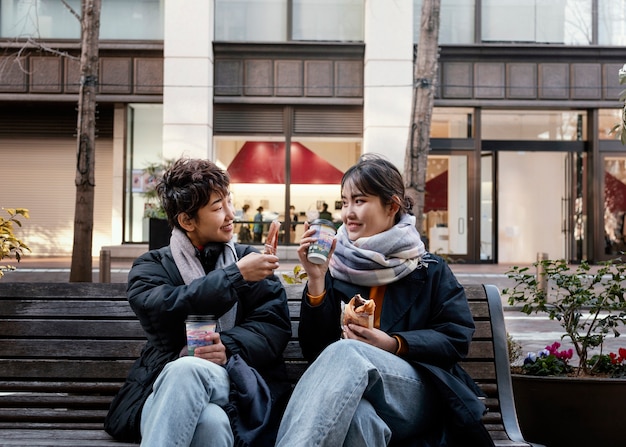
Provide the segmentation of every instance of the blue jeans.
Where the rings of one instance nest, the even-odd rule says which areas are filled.
[[[225,368],[207,360],[189,356],[180,358],[166,365],[154,383],[153,391],[147,400],[142,411],[141,420],[142,445],[151,447],[160,446],[169,447],[178,446],[233,447],[234,439],[228,416],[221,407],[227,403],[230,389],[230,381]]]
[[[280,426],[276,447],[324,446],[329,447],[347,446],[352,447],[380,447],[389,444],[393,433],[394,440],[416,437],[426,430],[439,413],[435,391],[423,381],[420,375],[409,363],[397,356],[362,342],[354,340],[341,340],[328,346],[307,370],[298,383],[288,404]]]

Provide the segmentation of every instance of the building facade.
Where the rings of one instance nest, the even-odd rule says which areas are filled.
[[[150,162],[182,156],[209,157],[233,175],[233,199],[238,210],[249,204],[248,214],[262,205],[266,221],[276,217],[286,221],[282,244],[297,242],[303,221],[314,217],[326,202],[337,219],[340,199],[337,178],[364,152],[383,153],[402,169],[410,133],[414,56],[419,37],[421,0],[213,0],[138,0],[130,2],[104,0],[101,39],[94,254],[106,245],[143,246],[148,240],[143,192],[151,183],[141,170]],[[468,263],[530,263],[541,253],[574,261],[609,259],[624,249],[624,215],[626,211],[626,152],[610,129],[620,120],[618,70],[626,61],[626,0],[441,0],[440,61],[431,135],[424,229],[431,250]],[[37,255],[65,255],[71,253],[77,61],[23,47],[23,35],[14,31],[32,1],[0,0],[0,96],[1,207],[29,207],[32,216],[22,231]],[[50,29],[46,42],[75,56],[79,50],[76,37],[54,33],[62,15],[53,12],[46,21],[38,20]],[[121,16],[128,17],[119,27],[106,19]]]

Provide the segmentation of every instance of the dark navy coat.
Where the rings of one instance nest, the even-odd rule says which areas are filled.
[[[469,376],[458,364],[467,354],[475,327],[464,290],[443,259],[430,253],[424,256],[424,265],[405,277],[386,286],[379,328],[390,335],[400,335],[408,344],[408,353],[402,357],[430,377],[434,386],[439,390],[445,408],[440,426],[434,429],[428,440],[416,440],[406,445],[431,446],[442,446],[471,445],[476,447],[493,445],[480,420],[486,409],[478,396],[481,392]],[[360,286],[335,279],[328,273],[325,279],[326,297],[319,306],[311,306],[306,299],[306,288],[303,295],[299,336],[301,346],[306,359],[312,362],[325,347],[339,339],[341,335],[340,317],[341,313],[341,302],[347,303],[357,292],[365,298],[369,297],[370,287]]]

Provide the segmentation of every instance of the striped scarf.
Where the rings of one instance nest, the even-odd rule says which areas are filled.
[[[349,240],[347,230],[343,224],[338,230],[336,248],[329,264],[330,273],[334,278],[362,286],[376,286],[388,284],[407,276],[414,270],[422,265],[422,258],[426,252],[425,247],[415,226],[415,217],[405,213],[398,223],[386,231],[369,237],[360,238],[354,241]]]

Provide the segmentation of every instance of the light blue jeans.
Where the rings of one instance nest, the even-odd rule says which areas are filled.
[[[142,446],[154,447],[158,446],[171,447],[176,446],[233,447],[234,439],[228,416],[222,408],[228,401],[230,382],[226,369],[212,362],[195,357],[189,356],[180,358],[166,365],[154,383],[153,391],[147,400],[142,411],[141,420]]]
[[[419,436],[439,414],[435,391],[425,384],[416,370],[407,362],[395,355],[357,340],[340,340],[328,346],[307,370],[298,383],[288,404],[280,426],[276,447],[324,446],[329,447],[360,447],[369,446],[376,447],[387,446],[392,436],[398,440]]]

